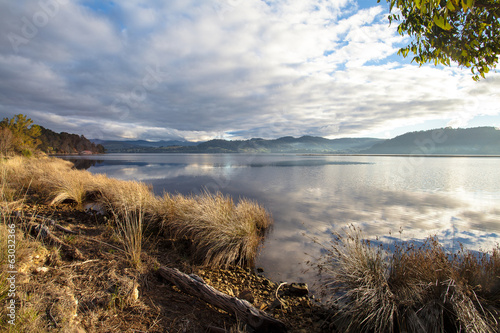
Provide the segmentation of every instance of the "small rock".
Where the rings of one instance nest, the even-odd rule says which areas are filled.
[[[288,289],[290,296],[293,296],[300,297],[308,295],[309,292],[307,284],[303,283],[293,283],[289,285],[288,284]]]
[[[263,273],[264,271],[264,269],[260,267],[259,267],[256,269],[257,273]]]
[[[243,299],[249,302],[249,303],[253,303],[254,301],[254,297],[251,291],[247,289],[245,289],[239,293],[238,298]]]
[[[44,274],[48,272],[49,268],[45,267],[37,267],[35,270],[37,274]]]

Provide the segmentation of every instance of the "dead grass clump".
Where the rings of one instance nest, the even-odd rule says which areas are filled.
[[[156,198],[152,191],[151,186],[141,182],[135,181],[125,181],[106,177],[105,175],[96,175],[93,179],[92,189],[97,195],[97,201],[104,205],[104,206],[108,211],[121,210],[125,208],[132,211],[140,209],[147,213],[153,213],[152,207],[154,207]]]
[[[145,212],[141,205],[131,208],[124,205],[118,208],[113,208],[112,212],[115,218],[117,229],[117,234],[123,244],[125,252],[126,252],[132,265],[139,270],[141,269],[141,257],[142,249],[143,229],[145,217]]]
[[[72,163],[61,159],[44,157],[38,158],[29,158],[17,156],[8,159],[3,162],[5,168],[8,175],[9,183],[12,186],[19,189],[29,190],[43,197],[48,198],[51,194],[54,188],[53,181],[57,180],[72,169]]]
[[[325,248],[326,254],[318,264],[322,274],[326,276],[322,291],[326,294],[334,294],[332,301],[339,307],[338,325],[348,332],[368,331],[373,330],[377,332],[394,332],[394,320],[397,315],[398,308],[394,301],[394,295],[391,290],[387,279],[388,265],[384,258],[384,253],[382,249],[372,247],[367,241],[363,240],[361,231],[351,226],[348,232],[344,235],[336,233],[330,247]]]
[[[50,190],[49,198],[51,198],[50,204],[52,205],[61,203],[67,201],[75,202],[77,206],[81,208],[88,193],[94,189],[93,184],[93,177],[89,172],[80,170],[65,170],[67,171],[49,174],[45,181]]]
[[[469,252],[464,251],[453,256],[446,253],[436,238],[430,237],[421,246],[411,242],[397,245],[395,251],[390,253],[382,248],[373,246],[363,238],[360,230],[351,226],[346,234],[336,234],[329,247],[325,248],[326,254],[318,264],[321,273],[325,276],[322,292],[331,296],[331,303],[336,312],[337,324],[341,330],[348,332],[492,332],[499,328],[495,318],[499,316],[494,306],[499,299],[496,293],[499,278],[497,268],[498,252],[478,257]],[[482,281],[496,281],[489,284],[491,293],[479,294],[477,285],[471,285],[471,275],[478,275]],[[477,273],[469,272],[469,278],[461,273],[472,269]]]
[[[158,203],[157,211],[162,214],[164,227],[178,238],[185,237],[193,241],[193,256],[205,265],[213,267],[226,266],[231,264],[244,265],[253,265],[255,257],[266,230],[271,225],[271,219],[265,210],[256,203],[246,200],[242,200],[236,205],[231,198],[218,193],[214,194],[206,192],[202,196],[165,195]]]

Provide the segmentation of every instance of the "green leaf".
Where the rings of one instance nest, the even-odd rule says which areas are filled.
[[[453,27],[444,19],[446,18],[436,15],[433,18],[434,23],[439,27],[444,30],[449,30]]]
[[[454,5],[452,0],[448,0],[446,7],[450,10],[453,11],[455,11],[456,7]]]
[[[466,11],[470,9],[472,9],[472,8],[474,4],[474,0],[461,0],[462,7],[464,11]]]

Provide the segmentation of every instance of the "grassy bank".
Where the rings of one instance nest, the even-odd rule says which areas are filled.
[[[150,186],[141,182],[125,181],[109,178],[104,175],[93,175],[87,171],[75,170],[70,162],[54,158],[31,158],[13,157],[2,162],[0,166],[8,191],[14,190],[29,193],[40,201],[53,205],[65,202],[72,202],[82,209],[85,203],[97,203],[115,217],[117,233],[123,241],[124,248],[134,263],[139,264],[142,236],[144,228],[156,228],[169,237],[184,238],[192,242],[194,258],[210,267],[216,267],[232,265],[252,265],[261,242],[272,221],[268,213],[257,203],[244,199],[235,204],[232,199],[221,194],[205,193],[201,196],[187,196],[166,194],[162,197],[155,196]]]
[[[89,331],[99,332],[120,331],[181,332],[185,331],[204,332],[207,325],[226,327],[228,332],[239,332],[242,325],[233,317],[219,312],[165,284],[155,273],[159,265],[168,265],[190,273],[196,273],[211,274],[231,265],[251,266],[267,229],[272,223],[270,216],[262,207],[252,201],[242,200],[236,203],[230,198],[223,195],[206,193],[200,196],[165,195],[155,196],[150,186],[140,182],[118,180],[74,169],[70,162],[53,158],[29,158],[13,157],[0,161],[0,330],[8,332],[83,332],[82,328]],[[231,272],[232,279],[242,279],[239,283],[234,282],[231,292],[238,294],[238,284],[257,290],[258,281],[245,269]],[[61,243],[55,244],[43,237],[43,229],[34,230],[36,225],[48,227]],[[84,207],[90,202],[105,210],[104,214],[86,212]],[[74,232],[59,231],[50,224],[54,221],[64,224],[65,229]],[[214,280],[227,290],[229,284],[214,273]],[[78,249],[81,256],[77,259],[71,249]],[[15,305],[15,311],[7,307],[12,301]],[[14,320],[8,315],[15,312]],[[15,260],[8,256],[15,253]]]
[[[324,277],[323,292],[330,296],[336,324],[341,332],[498,332],[500,328],[500,251],[498,247],[488,253],[474,253],[463,249],[457,253],[451,254],[445,251],[436,238],[430,237],[422,245],[412,242],[402,243],[397,246],[395,251],[387,251],[380,246],[374,246],[364,239],[361,231],[351,226],[346,233],[334,235],[333,241],[325,248],[326,254],[317,265]]]

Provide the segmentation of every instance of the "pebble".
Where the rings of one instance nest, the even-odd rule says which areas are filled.
[[[41,274],[47,273],[49,269],[50,268],[44,267],[38,267],[35,269],[36,273]]]

